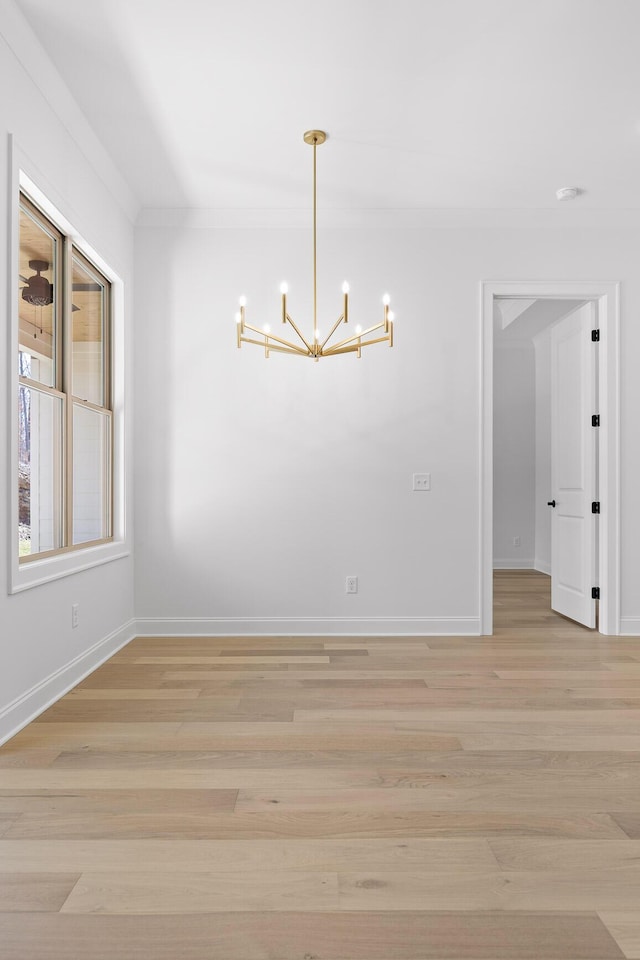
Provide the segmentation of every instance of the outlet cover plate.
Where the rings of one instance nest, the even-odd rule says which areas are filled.
[[[424,491],[430,491],[431,487],[431,477],[430,473],[413,473],[413,491],[417,492]]]

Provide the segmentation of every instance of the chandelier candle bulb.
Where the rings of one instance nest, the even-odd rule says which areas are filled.
[[[349,284],[345,281],[342,286],[342,291],[344,296],[343,309],[343,318],[345,325],[348,321],[348,302]]]

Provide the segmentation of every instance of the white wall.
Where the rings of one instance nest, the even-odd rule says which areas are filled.
[[[10,173],[9,134],[13,134],[16,151],[24,158],[28,173],[90,245],[96,249],[124,281],[128,330],[125,352],[129,352],[131,309],[133,241],[132,215],[136,214],[130,195],[100,144],[95,138],[25,22],[10,0],[0,0],[0,89],[6,92],[0,99],[0,136],[3,146],[0,152],[0,210],[5,226],[11,218],[8,191]],[[9,558],[18,545],[9,542],[9,481],[16,466],[9,456],[9,389],[0,392],[0,544],[0,704],[0,741],[111,650],[116,642],[121,642],[134,615],[132,558],[128,557],[9,596]],[[0,338],[0,368],[4,385],[17,359],[8,355],[7,336]],[[0,261],[5,278],[9,262],[8,228],[0,231]],[[71,630],[71,603],[80,604],[80,624]],[[126,398],[131,400],[130,378]]]
[[[316,630],[441,631],[479,628],[479,384],[481,337],[478,301],[480,279],[620,279],[622,283],[622,614],[640,625],[640,505],[632,494],[640,461],[640,441],[634,423],[640,389],[634,366],[640,353],[640,282],[637,272],[640,230],[613,228],[524,228],[463,226],[447,229],[324,229],[318,237],[322,328],[340,307],[340,283],[346,276],[352,284],[352,322],[378,315],[380,293],[390,290],[397,315],[395,349],[375,347],[359,361],[349,356],[317,363],[275,356],[266,362],[258,348],[235,349],[233,319],[239,293],[248,295],[250,320],[278,322],[280,280],[290,282],[289,310],[302,322],[308,316],[311,255],[308,230],[192,228],[167,214],[157,227],[150,213],[136,236],[137,303],[136,330],[137,422],[136,518],[137,528],[136,590],[141,629],[299,632]],[[431,493],[411,493],[411,473],[432,472]],[[360,594],[345,597],[344,577],[359,575]]]
[[[494,568],[533,568],[536,546],[535,502],[536,496],[536,383],[534,347],[531,341],[502,341],[497,337],[494,358],[494,534],[493,546]],[[519,545],[514,544],[515,537],[520,539]]]

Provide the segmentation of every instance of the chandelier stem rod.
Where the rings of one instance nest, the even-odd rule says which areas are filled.
[[[317,142],[314,138],[313,149],[313,316],[314,320],[313,341],[315,345],[317,339],[317,236],[317,169],[316,164]]]

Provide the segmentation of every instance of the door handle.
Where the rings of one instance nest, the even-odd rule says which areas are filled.
[[[548,505],[553,507],[554,509],[556,505],[556,502],[554,498],[552,501],[548,501],[547,504]]]

